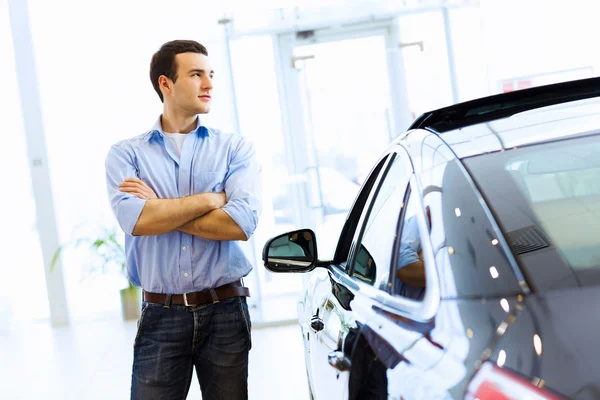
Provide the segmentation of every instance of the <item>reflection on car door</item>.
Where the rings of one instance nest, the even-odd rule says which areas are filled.
[[[357,328],[349,354],[352,365],[349,386],[349,399],[374,399],[387,398],[390,393],[387,371],[405,360],[403,353],[411,349],[423,335],[420,329],[412,329],[413,324],[405,318],[399,320],[381,298],[393,299],[392,294],[395,287],[395,249],[401,248],[397,245],[398,230],[405,216],[409,180],[412,174],[412,166],[406,153],[403,148],[398,147],[382,181],[369,206],[365,210],[355,236],[355,250],[350,262],[349,274],[354,285],[355,298],[351,305]],[[399,329],[398,324],[405,323],[409,329]]]
[[[310,340],[310,354],[312,377],[316,399],[325,399],[330,400],[347,398],[347,394],[349,370],[348,358],[344,355],[344,343],[348,334],[355,324],[351,315],[344,309],[351,300],[352,294],[349,290],[339,283],[339,276],[343,274],[343,271],[334,266],[331,267],[337,271],[333,274],[327,271],[327,277],[318,283],[321,287],[328,287],[330,291],[326,292],[319,290],[318,307],[313,318],[314,326],[312,330],[313,334]]]
[[[313,272],[308,285],[309,291],[300,305],[300,317],[306,337],[307,351],[307,367],[311,384],[311,391],[316,399],[324,399],[328,400],[347,399],[348,380],[347,359],[344,354],[350,350],[344,344],[356,329],[350,307],[354,295],[344,283],[344,278],[348,281],[345,270],[357,227],[366,204],[370,204],[374,190],[378,187],[381,177],[389,162],[389,158],[386,154],[379,161],[370,174],[350,211],[342,231],[330,270],[318,269]]]
[[[370,398],[421,399],[429,398],[433,393],[428,385],[432,382],[427,375],[427,371],[438,363],[444,354],[444,346],[432,340],[429,334],[434,328],[434,318],[422,318],[419,310],[425,307],[425,302],[430,301],[432,296],[438,296],[433,287],[429,292],[425,287],[425,296],[406,297],[413,293],[422,293],[422,290],[407,290],[406,284],[398,284],[397,271],[405,265],[402,258],[403,247],[402,242],[408,240],[414,241],[416,236],[420,240],[427,237],[427,219],[418,200],[418,192],[409,189],[404,201],[405,206],[400,214],[400,223],[396,225],[399,233],[397,242],[389,250],[397,249],[399,256],[393,257],[390,267],[389,284],[383,289],[384,293],[379,297],[382,301],[375,301],[371,308],[374,314],[362,328],[360,334],[364,339],[365,349],[358,346],[352,356],[352,363],[359,359],[365,364],[375,364],[368,373],[368,379],[362,378],[362,387],[355,389],[357,398],[372,397]],[[378,387],[376,395],[372,396],[373,388],[365,388],[365,382],[371,382],[375,385],[384,379],[386,384],[384,392]],[[413,252],[421,254],[429,250],[424,245],[411,243],[415,247]],[[421,218],[422,224],[406,223]],[[417,226],[419,232],[407,232]],[[434,267],[423,262],[424,269]],[[364,369],[356,374],[365,375]]]

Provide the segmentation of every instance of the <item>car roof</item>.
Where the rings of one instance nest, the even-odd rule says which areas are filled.
[[[525,145],[560,139],[576,135],[596,133],[600,131],[600,78],[587,79],[550,85],[487,97],[455,105],[423,114],[411,125],[410,129],[425,129],[440,135],[443,140],[450,145],[459,158],[507,149]]]

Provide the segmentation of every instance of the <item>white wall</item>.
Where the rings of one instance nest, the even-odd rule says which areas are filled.
[[[598,2],[593,0],[550,1],[540,0],[489,0],[482,2],[483,59],[487,61],[489,83],[493,86],[497,81],[508,78],[535,75],[551,72],[593,66],[595,77],[600,73],[600,54],[597,50],[597,40],[600,29],[597,21]]]
[[[502,92],[502,81],[533,77],[532,84],[536,85],[600,75],[600,52],[596,51],[596,39],[600,33],[600,29],[594,20],[597,13],[597,2],[593,0],[574,0],[567,3],[538,0],[482,0],[479,7],[451,8],[449,12],[459,98],[459,102]],[[439,32],[442,28],[440,13],[435,11],[437,21],[434,27],[430,26],[433,21],[426,21],[427,14],[403,17],[401,21],[418,23],[401,25],[401,33],[408,42],[425,40],[425,50],[419,62],[417,49],[405,49],[405,61],[414,63],[407,68],[409,91],[412,100],[411,111],[424,111],[451,104],[448,82],[436,78],[442,76],[439,68],[449,68],[439,52],[432,51],[431,44],[440,43],[443,38]],[[433,73],[438,68],[438,75]]]

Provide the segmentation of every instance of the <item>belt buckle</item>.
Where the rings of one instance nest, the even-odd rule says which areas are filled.
[[[194,293],[192,292],[186,292],[188,293],[183,293],[183,298],[185,307],[186,306],[191,307],[195,306],[195,304],[189,304],[187,298],[187,294]]]

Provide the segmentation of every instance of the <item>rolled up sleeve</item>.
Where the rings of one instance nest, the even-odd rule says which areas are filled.
[[[401,268],[420,260],[418,254],[420,247],[420,240],[416,218],[412,217],[406,221],[402,232],[399,255],[398,268]]]
[[[134,195],[128,194],[120,191],[119,184],[127,178],[139,177],[134,162],[134,156],[132,151],[128,151],[125,144],[122,142],[111,147],[105,161],[106,172],[107,190],[110,203],[113,212],[122,230],[128,235],[132,235],[134,229],[140,215],[147,201],[143,200]]]
[[[224,186],[227,197],[227,203],[222,209],[237,223],[248,238],[252,235],[257,226],[261,211],[261,167],[256,157],[254,146],[241,136],[240,139],[233,153],[228,172],[225,178]]]

